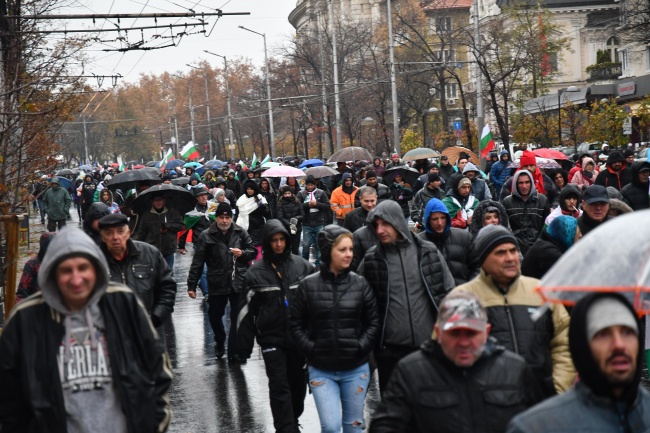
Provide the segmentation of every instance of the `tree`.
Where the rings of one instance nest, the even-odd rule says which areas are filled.
[[[616,148],[627,145],[628,140],[627,136],[623,135],[623,122],[628,116],[623,107],[618,105],[614,99],[609,99],[604,102],[594,102],[591,107],[587,129],[587,134],[590,140],[597,141],[603,143],[608,143],[610,147]]]

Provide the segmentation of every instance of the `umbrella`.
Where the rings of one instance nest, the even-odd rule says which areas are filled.
[[[385,171],[383,178],[384,184],[389,186],[393,184],[395,176],[399,173],[402,177],[404,182],[412,186],[421,174],[418,171],[408,166],[403,165],[401,166],[394,167]]]
[[[71,191],[73,191],[73,186],[72,181],[69,180],[69,179],[62,177],[58,177],[59,181],[59,185],[65,189]],[[51,182],[51,178],[47,180]]]
[[[424,148],[417,148],[409,151],[402,157],[402,161],[412,161],[420,159],[426,159],[430,158],[439,157],[440,153],[434,149]]]
[[[150,161],[146,163],[145,166],[150,167],[158,168],[160,166],[160,162],[162,161]],[[117,164],[115,164],[115,166],[120,166]]]
[[[189,183],[190,179],[187,177],[181,177],[173,179],[172,178],[171,183],[174,185],[183,186],[181,185],[186,185]]]
[[[115,163],[110,163],[109,166],[114,167],[119,167],[119,164],[114,162]]]
[[[77,167],[75,167],[79,170],[88,171],[92,171],[93,169],[93,167],[89,165],[81,165]]]
[[[145,166],[140,164],[141,165],[136,165],[131,168],[134,170],[145,168]]]
[[[313,176],[318,179],[339,174],[338,171],[330,167],[323,165],[324,166],[312,167],[305,170],[305,174]]]
[[[159,175],[160,171],[158,169],[150,168],[144,168],[137,170],[129,170],[118,174],[111,179],[108,188],[111,189],[117,189],[128,190],[134,188],[140,184],[154,185],[162,182]]]
[[[304,168],[310,166],[320,166],[324,165],[325,162],[319,159],[310,159],[302,162],[299,166],[299,168]]]
[[[201,163],[195,162],[189,162],[183,165],[184,169],[185,168],[191,167],[189,168],[194,168],[201,167],[202,165]]]
[[[261,165],[261,168],[266,169],[283,166],[283,164],[278,162],[268,161]]]
[[[210,160],[206,162],[205,162],[203,166],[204,167],[210,170],[219,169],[228,164],[224,162],[219,160]]]
[[[167,170],[175,169],[177,167],[184,165],[185,163],[183,160],[175,159],[170,161],[165,165],[164,169]]]
[[[546,148],[539,148],[532,151],[536,156],[544,158],[551,159],[568,160],[568,156],[562,152],[558,150]]]
[[[56,176],[73,176],[77,174],[73,170],[69,169],[61,169],[63,170],[59,170],[56,174]]]
[[[136,213],[141,213],[147,211],[151,208],[153,197],[161,195],[165,198],[166,206],[178,210],[179,213],[184,214],[192,210],[196,204],[196,199],[192,193],[186,189],[176,185],[163,184],[161,185],[156,185],[142,192],[132,203],[132,210]]]
[[[558,162],[553,159],[542,158],[540,157],[536,157],[536,165],[542,169],[561,168],[561,166]],[[514,161],[510,162],[507,168],[519,168],[520,164],[519,159]]]
[[[280,166],[274,167],[269,169],[264,172],[264,177],[304,177],[307,175],[303,171],[297,168],[289,166]]]
[[[443,150],[442,154],[448,157],[450,164],[455,165],[461,153],[464,153],[470,155],[470,162],[478,166],[480,164],[478,156],[470,150],[464,147],[458,146],[453,146]]]
[[[328,160],[328,162],[343,162],[361,160],[372,161],[373,157],[367,150],[361,147],[351,146],[337,151],[333,154],[332,154]]]
[[[619,292],[628,298],[639,314],[650,314],[650,224],[650,209],[622,215],[597,227],[570,248],[543,277],[537,290],[547,302],[560,303],[571,306],[586,294],[594,292]],[[631,242],[612,242],[613,239],[627,239]]]

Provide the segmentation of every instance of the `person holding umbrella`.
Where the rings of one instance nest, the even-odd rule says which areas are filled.
[[[174,255],[177,249],[177,233],[185,228],[181,215],[173,206],[167,205],[163,194],[159,193],[155,193],[151,200],[152,207],[147,211],[140,213],[139,217],[140,221],[138,228],[133,238],[144,242],[154,246],[160,251],[173,273],[174,259]]]

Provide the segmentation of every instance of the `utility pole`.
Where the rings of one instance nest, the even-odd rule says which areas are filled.
[[[337,36],[336,25],[334,19],[334,0],[330,0],[330,6],[329,10],[331,31],[332,33],[332,38],[333,74],[335,102],[335,118],[336,140],[336,151],[341,150],[342,146],[342,138],[340,128],[340,102],[338,69],[337,46]]]
[[[321,154],[320,157],[329,157],[331,149],[331,139],[329,127],[329,118],[327,104],[327,94],[325,74],[325,63],[324,48],[321,25],[322,21],[320,4],[317,13],[317,26],[320,55],[321,77],[322,103],[322,120],[321,120],[323,131],[327,131],[323,134],[325,138],[325,155]]]
[[[206,100],[205,104],[206,104],[208,136],[209,148],[209,154],[210,154],[208,159],[211,159],[214,154],[213,151],[213,144],[211,132],[211,122],[209,102],[209,86],[208,81],[207,68],[202,69],[192,65],[187,64],[187,66],[198,70],[202,70],[204,75],[205,84]]]
[[[190,112],[191,134],[191,139],[193,144],[196,144],[195,138],[194,123],[195,119],[194,118],[194,106],[192,102],[192,90],[191,83],[190,81],[189,88],[189,106]]]
[[[475,47],[476,69],[476,122],[478,134],[477,141],[479,143],[478,148],[480,155],[480,144],[481,136],[484,126],[484,114],[483,97],[482,74],[478,63],[480,51],[480,44],[479,17],[478,0],[473,1],[474,17],[474,27]],[[481,158],[479,154],[480,168],[484,169],[486,165],[486,160]]]
[[[273,113],[271,93],[270,80],[270,71],[268,59],[267,50],[266,35],[252,30],[240,25],[239,28],[259,35],[263,37],[266,69],[266,81],[268,104],[269,125],[269,129],[270,141],[269,139],[271,153],[271,157],[275,159],[275,145],[274,130]]]
[[[88,164],[89,159],[88,150],[87,137],[86,118],[85,113],[82,117],[83,121],[84,142],[85,157],[84,164]]]
[[[392,25],[392,11],[391,0],[387,0],[386,4],[388,13],[388,27],[390,68],[391,76],[391,85],[393,120],[393,134],[394,148],[397,153],[401,155],[398,112],[397,96],[396,75],[394,53],[394,41]]]
[[[229,86],[228,71],[228,65],[226,56],[221,55],[205,50],[203,51],[207,53],[224,59],[224,79],[226,88],[227,102],[227,110],[228,122],[229,138],[230,158],[231,160],[235,159],[235,147],[232,124],[231,103],[231,95]]]

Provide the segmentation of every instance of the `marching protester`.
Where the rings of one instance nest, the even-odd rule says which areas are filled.
[[[342,173],[342,185],[333,190],[330,199],[331,209],[334,215],[334,219],[336,224],[343,227],[345,216],[349,213],[354,210],[354,200],[358,187],[354,186],[352,175],[348,172]]]
[[[364,278],[350,271],[352,256],[352,234],[347,230],[336,225],[328,225],[317,235],[321,253],[320,271],[301,280],[291,306],[289,322],[292,336],[301,353],[306,356],[309,374],[309,386],[315,400],[322,432],[358,431],[362,428],[364,404],[371,376],[368,361],[368,356],[373,347],[379,328],[376,299],[372,289]]]
[[[86,214],[82,227],[85,233],[99,246],[101,246],[102,240],[99,227],[99,221],[102,217],[111,213],[108,207],[103,202],[96,202],[91,205]]]
[[[281,197],[276,206],[277,219],[281,221],[290,234],[290,246],[293,254],[299,254],[299,252],[302,230],[302,222],[304,215],[303,205],[297,199],[289,185],[285,185],[280,188]]]
[[[112,432],[165,432],[169,424],[171,413],[168,392],[172,382],[171,366],[162,341],[152,324],[142,304],[128,287],[110,281],[108,265],[99,247],[78,228],[66,228],[53,239],[43,260],[39,273],[40,292],[14,308],[0,335],[0,425],[3,431]]]
[[[16,304],[35,293],[40,292],[40,287],[38,281],[38,274],[49,245],[55,234],[56,233],[46,232],[41,235],[39,242],[39,251],[36,256],[28,260],[25,264],[23,270],[16,292]]]
[[[464,229],[471,225],[474,209],[478,206],[479,202],[471,193],[471,181],[462,174],[458,173],[451,176],[447,184],[451,187],[447,194],[442,201],[445,205],[452,220],[451,225],[458,228]]]
[[[343,226],[352,233],[367,224],[367,218],[369,213],[376,205],[378,201],[377,190],[370,186],[366,185],[361,187],[357,192],[357,196],[360,204],[361,205],[345,216]]]
[[[270,218],[270,210],[265,198],[260,194],[258,184],[253,180],[246,180],[243,185],[243,193],[236,201],[237,213],[235,216],[235,221],[239,227],[245,230],[250,237],[257,251],[257,256],[250,259],[256,261],[261,258],[262,244],[262,236],[263,228],[267,218]]]
[[[69,194],[65,189],[60,186],[58,177],[53,177],[50,181],[50,188],[46,190],[43,196],[43,203],[44,211],[47,216],[47,230],[50,232],[54,232],[58,229],[59,230],[66,226],[67,219],[69,214],[69,210],[71,205],[71,199]]]
[[[298,420],[304,409],[304,401],[306,393],[305,372],[304,368],[305,358],[299,352],[289,333],[289,310],[293,303],[294,295],[301,279],[314,272],[314,266],[306,260],[292,253],[289,234],[283,224],[274,219],[266,223],[263,238],[263,257],[246,272],[244,282],[245,294],[241,300],[241,307],[237,323],[237,350],[242,359],[250,358],[255,337],[261,348],[269,384],[269,399],[276,433],[295,433],[298,429]]]
[[[302,258],[309,260],[311,247],[315,248],[315,266],[318,267],[320,263],[320,250],[318,249],[317,236],[324,226],[331,212],[331,206],[327,194],[322,190],[317,187],[317,180],[312,176],[307,176],[305,183],[305,188],[298,193],[297,197],[298,201],[302,203],[304,215],[303,222],[303,241]]]

